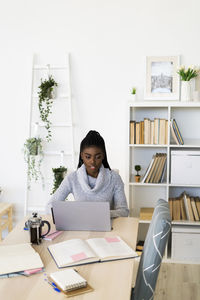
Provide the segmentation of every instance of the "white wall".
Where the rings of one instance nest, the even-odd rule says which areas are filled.
[[[133,85],[138,88],[139,98],[143,98],[145,55],[174,55],[181,54],[182,63],[188,65],[194,64],[199,65],[200,42],[199,37],[200,20],[199,16],[200,4],[198,0],[171,0],[165,1],[155,0],[35,0],[1,0],[0,19],[0,35],[1,39],[0,56],[1,101],[0,112],[0,185],[4,190],[1,200],[16,203],[15,208],[18,213],[23,211],[23,203],[25,195],[25,166],[21,150],[24,142],[28,135],[28,117],[30,98],[31,58],[33,53],[53,51],[67,51],[71,52],[72,87],[76,124],[76,138],[77,144],[91,128],[99,131],[105,139],[110,165],[114,168],[118,168],[123,179],[125,180],[127,169],[127,144],[128,138],[127,105],[130,89]]]

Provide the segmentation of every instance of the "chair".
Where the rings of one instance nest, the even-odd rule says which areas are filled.
[[[2,233],[4,229],[8,228],[9,233],[12,229],[12,204],[3,202],[1,203],[0,204],[0,242],[2,239]]]
[[[131,300],[152,300],[154,296],[154,292],[156,285],[158,275],[164,252],[169,235],[171,227],[171,219],[168,202],[162,199],[159,199],[156,204],[150,225],[147,234],[144,245],[143,251],[141,256],[137,274],[135,287],[132,289]]]

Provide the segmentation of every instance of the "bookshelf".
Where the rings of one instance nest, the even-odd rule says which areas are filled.
[[[200,184],[175,184],[171,183],[171,151],[176,150],[200,150],[200,133],[198,129],[200,126],[200,102],[191,102],[169,101],[140,101],[136,102],[128,103],[128,124],[129,128],[128,133],[128,166],[127,191],[129,202],[130,216],[139,217],[141,207],[154,207],[157,199],[162,198],[168,201],[169,197],[177,197],[184,191],[195,197],[200,196]],[[166,142],[165,144],[130,144],[130,121],[134,121],[139,122],[143,120],[148,117],[151,121],[155,118],[166,119],[168,122],[167,126],[168,128]],[[167,157],[166,168],[166,177],[164,182],[160,183],[148,183],[142,182],[142,179],[149,165],[153,155],[157,153],[166,153]],[[173,139],[170,128],[170,121],[173,117],[176,120],[182,136],[184,140],[184,145],[176,145]],[[141,183],[136,183],[134,180],[134,176],[135,172],[134,167],[137,164],[141,165]],[[149,222],[144,220],[140,222],[140,226],[146,225],[147,231]],[[143,238],[146,234],[140,229],[138,239]],[[193,222],[187,221],[187,226],[193,226]],[[196,222],[198,227],[198,224],[200,227],[200,222]]]

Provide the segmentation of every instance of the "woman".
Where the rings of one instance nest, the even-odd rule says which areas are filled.
[[[64,201],[69,194],[72,193],[76,201],[101,201],[110,203],[111,217],[128,216],[129,212],[124,191],[124,185],[119,175],[115,171],[111,170],[107,160],[107,158],[104,140],[98,132],[94,131],[89,131],[89,132],[80,144],[80,151],[78,167],[76,171],[66,176],[59,187],[53,195],[49,202],[49,204],[55,201]]]

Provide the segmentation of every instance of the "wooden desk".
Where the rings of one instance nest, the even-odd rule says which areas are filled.
[[[130,300],[130,296],[134,263],[134,259],[127,259],[123,260],[85,265],[75,267],[79,272],[88,282],[94,289],[94,291],[89,293],[70,298],[72,300]],[[98,237],[118,235],[135,250],[138,227],[138,219],[134,218],[116,218],[113,223],[113,228],[112,232],[90,232],[66,231],[53,241],[43,241],[41,245],[34,245],[35,250],[39,253],[44,264],[46,273],[47,273],[59,270],[46,247],[52,243],[56,243],[73,238],[80,238],[84,239]],[[0,291],[1,299],[6,300],[33,300],[37,299],[60,300],[66,300],[66,296],[53,290],[49,284],[44,280],[45,276],[44,273],[32,275],[30,278],[22,276],[6,279],[0,279]],[[29,242],[29,232],[23,230],[24,221],[20,222],[1,244],[9,244]]]

